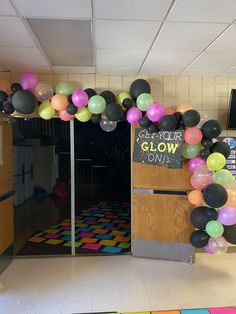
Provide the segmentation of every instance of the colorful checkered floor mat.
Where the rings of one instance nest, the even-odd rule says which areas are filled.
[[[154,311],[148,312],[150,311],[142,312],[125,312],[121,313],[113,312],[97,312],[97,314],[236,314],[236,310],[235,307],[226,307],[222,308],[218,308],[198,309],[191,309],[175,310],[155,311]],[[86,313],[89,314],[96,314],[94,313]]]
[[[75,245],[78,252],[90,253],[93,252],[117,254],[129,252],[131,244],[130,241],[131,237],[130,236],[131,229],[130,224],[130,203],[106,202],[104,201],[87,209],[82,211],[78,217],[77,215],[75,224],[76,230],[76,241]],[[35,233],[28,241],[34,243],[58,246],[71,247],[71,223],[70,219],[66,219],[57,225],[55,225],[46,230]]]

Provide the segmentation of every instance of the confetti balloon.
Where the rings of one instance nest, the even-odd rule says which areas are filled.
[[[41,83],[37,85],[34,91],[34,93],[38,100],[41,102],[48,100],[50,100],[53,96],[54,94],[53,89],[49,84],[43,83]]]

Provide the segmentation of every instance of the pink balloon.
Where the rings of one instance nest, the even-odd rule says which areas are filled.
[[[35,74],[31,72],[26,72],[22,74],[20,78],[20,83],[23,89],[26,90],[33,91],[38,84],[38,76]]]
[[[127,111],[127,113],[126,118],[129,123],[133,125],[139,123],[139,122],[142,117],[142,113],[137,107],[133,107],[131,108]]]
[[[214,254],[221,254],[226,253],[226,252],[228,248],[228,244],[224,237],[212,238],[212,236],[209,240],[208,245],[209,250]]]
[[[184,134],[184,138],[185,142],[191,145],[193,145],[197,144],[201,142],[203,136],[201,130],[195,127],[191,127],[187,128]]]
[[[82,90],[77,90],[73,92],[72,97],[72,101],[75,106],[79,108],[82,108],[86,106],[88,102],[88,95]]]
[[[168,107],[166,108],[164,108],[165,115],[171,115],[175,112],[174,111],[172,108]]]
[[[219,222],[220,222],[224,225],[228,226],[236,224],[236,210],[235,208],[228,207],[224,207],[219,210],[218,218]]]
[[[160,120],[164,115],[165,117],[165,111],[163,107],[159,103],[155,103],[154,101],[154,103],[150,105],[147,109],[147,115],[148,119],[152,121],[152,122],[156,122]]]
[[[192,158],[188,163],[188,169],[193,173],[197,168],[201,166],[205,166],[206,165],[206,161],[203,159],[199,157],[194,157],[196,158]]]
[[[205,166],[201,166],[197,168],[191,178],[191,182],[192,186],[196,189],[201,190],[205,188],[210,184],[213,183],[213,172],[208,169],[209,168]]]
[[[65,110],[60,110],[59,113],[59,118],[64,121],[69,121],[73,119],[74,117],[74,115],[72,115],[68,114],[66,110],[64,109]]]

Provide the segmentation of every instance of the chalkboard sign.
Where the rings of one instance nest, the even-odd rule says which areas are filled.
[[[182,159],[181,155],[184,136],[184,130],[178,130],[169,132],[167,131],[161,131],[157,133],[150,134],[147,130],[139,128],[135,129],[135,137],[133,155],[133,161],[146,164],[152,164],[165,166],[169,168],[181,168],[182,163]]]

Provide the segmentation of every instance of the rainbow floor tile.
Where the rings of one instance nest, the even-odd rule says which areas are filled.
[[[75,236],[76,242],[75,246],[79,252],[93,252],[117,254],[120,253],[125,253],[130,251],[131,242],[130,209],[130,204],[126,203],[108,202],[100,202],[100,203],[88,209],[82,211],[79,216],[76,217],[75,225],[76,229],[76,234]],[[45,230],[36,232],[28,241],[35,244],[37,243],[41,245],[44,244],[48,245],[70,247],[71,245],[71,222],[69,218],[60,223]]]
[[[236,314],[236,310],[235,307],[225,307],[223,308],[218,308],[198,309],[190,309],[174,310],[154,311],[148,312],[150,311],[140,312],[125,312],[121,313],[115,312],[97,312],[96,314]],[[96,313],[83,313],[86,314],[94,314]]]

